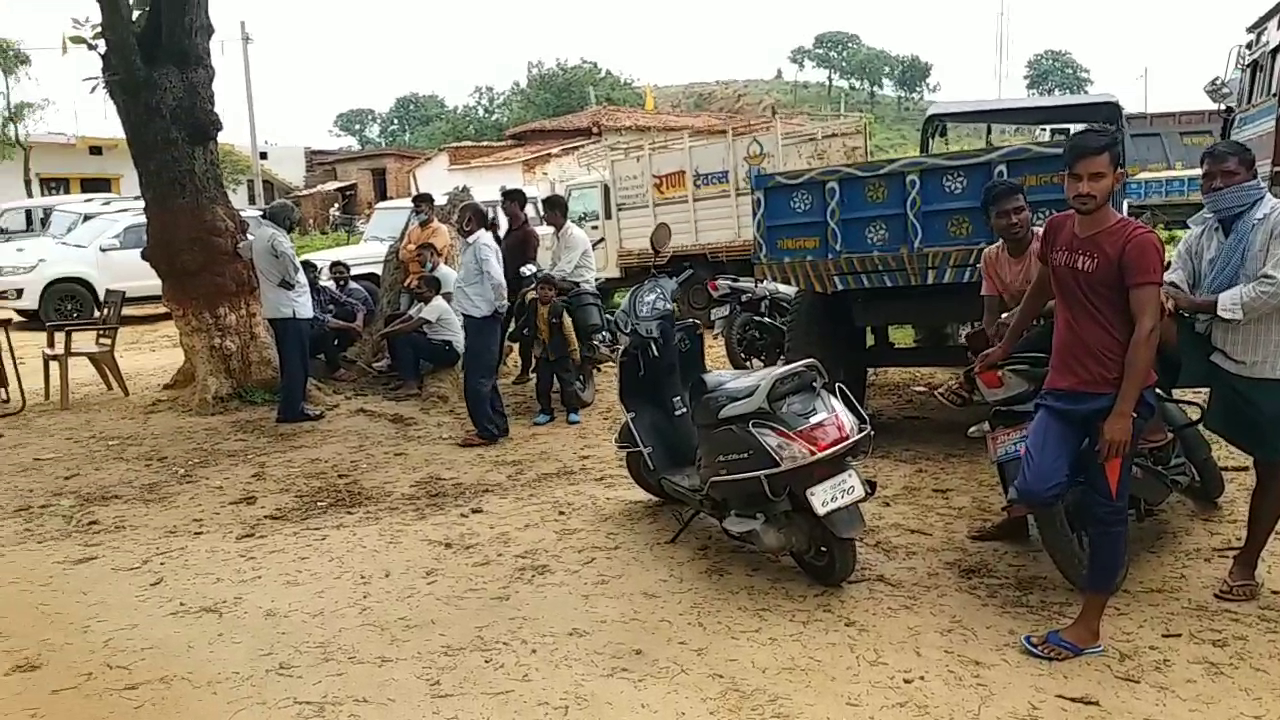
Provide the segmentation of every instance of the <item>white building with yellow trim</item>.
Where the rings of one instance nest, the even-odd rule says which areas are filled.
[[[122,138],[80,136],[57,134],[33,134],[28,139],[31,149],[31,173],[34,195],[41,196],[80,193],[111,192],[124,195],[140,194],[137,176],[127,146]],[[259,150],[262,165],[265,202],[284,197],[303,187],[305,174],[305,147],[263,146]],[[22,153],[15,150],[0,162],[0,203],[25,198]],[[252,196],[247,181],[229,192],[233,205],[240,207],[266,203]],[[250,148],[237,146],[247,156]]]

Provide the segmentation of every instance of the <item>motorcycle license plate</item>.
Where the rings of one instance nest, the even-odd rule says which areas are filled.
[[[820,517],[863,500],[867,493],[867,488],[855,470],[847,470],[834,477],[808,488],[805,493],[816,515]]]
[[[1025,424],[1010,428],[1003,428],[990,432],[986,437],[989,458],[993,464],[998,464],[1021,456],[1025,448],[1029,424]]]
[[[710,320],[714,321],[726,318],[730,313],[731,309],[731,305],[721,305],[711,309],[709,316]]]

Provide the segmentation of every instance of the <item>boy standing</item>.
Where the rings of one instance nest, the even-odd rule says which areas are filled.
[[[533,352],[536,359],[536,375],[535,392],[540,411],[533,421],[533,425],[546,425],[554,420],[551,395],[553,379],[559,384],[561,401],[566,410],[568,424],[575,425],[580,422],[580,406],[575,385],[576,367],[581,360],[579,343],[569,314],[557,297],[556,277],[546,274],[539,279],[536,288],[537,302],[530,304],[525,328],[526,336],[533,338]]]

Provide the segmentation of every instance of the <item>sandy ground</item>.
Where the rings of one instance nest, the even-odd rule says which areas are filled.
[[[1073,609],[1074,598],[1038,546],[973,546],[961,537],[966,527],[998,511],[997,485],[979,444],[962,433],[982,412],[948,412],[910,389],[940,377],[934,372],[883,371],[872,382],[880,419],[875,453],[865,466],[882,490],[865,508],[869,523],[855,579],[838,591],[816,588],[790,563],[734,546],[708,521],[699,521],[677,544],[663,544],[678,525],[670,512],[632,486],[609,442],[620,418],[606,370],[600,401],[581,426],[526,427],[533,410],[528,387],[506,393],[516,429],[509,443],[465,452],[450,443],[466,426],[458,403],[399,403],[353,393],[342,396],[323,424],[277,428],[267,407],[202,418],[184,413],[158,388],[180,361],[173,326],[162,318],[134,322],[125,330],[122,363],[135,395],[106,393],[86,363],[74,367],[72,411],[38,402],[22,417],[0,421],[0,717],[166,720],[325,718],[663,718],[1274,718],[1280,716],[1279,648],[1263,634],[1276,628],[1276,595],[1250,606],[1225,606],[1210,597],[1241,527],[1250,479],[1239,456],[1220,448],[1230,484],[1220,513],[1203,517],[1178,498],[1135,534],[1134,567],[1112,617],[1108,655],[1051,667],[1016,651],[1017,634],[1051,627]],[[39,384],[38,335],[29,329],[15,333],[27,382]]]

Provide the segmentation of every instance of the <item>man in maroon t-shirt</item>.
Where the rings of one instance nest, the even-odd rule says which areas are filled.
[[[1162,316],[1163,246],[1154,230],[1113,210],[1109,200],[1125,178],[1120,166],[1121,133],[1109,128],[1087,128],[1072,135],[1064,150],[1065,192],[1072,210],[1051,217],[1044,226],[1040,249],[1041,267],[1003,341],[978,359],[978,369],[988,369],[1011,354],[1011,338],[1019,338],[1052,296],[1056,302],[1050,370],[1029,429],[1020,473],[1009,492],[1009,502],[1022,511],[1059,504],[1072,483],[1072,465],[1084,447],[1097,448],[1098,460],[1081,469],[1089,508],[1086,521],[1089,546],[1082,608],[1071,625],[1043,634],[1022,636],[1022,645],[1031,655],[1048,660],[1063,660],[1101,652],[1101,621],[1108,601],[1120,582],[1126,562],[1129,479],[1132,457],[1143,423],[1155,414],[1154,365]]]

